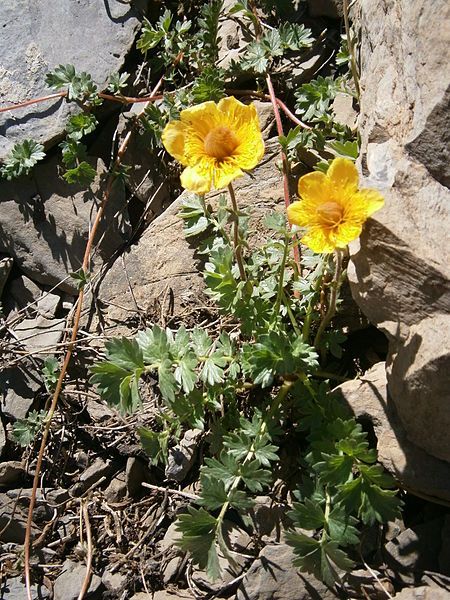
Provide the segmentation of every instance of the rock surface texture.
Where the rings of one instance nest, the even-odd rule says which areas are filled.
[[[359,243],[353,245],[349,273],[354,297],[369,319],[387,334],[390,342],[390,351],[387,364],[388,390],[409,440],[432,456],[450,462],[450,404],[448,400],[450,357],[448,334],[450,323],[450,248],[448,241],[450,222],[448,112],[450,75],[450,5],[444,0],[428,3],[417,0],[404,0],[394,3],[389,0],[361,0],[356,19],[361,29],[361,106],[362,170],[368,176],[365,185],[376,187],[384,193],[387,205],[368,222]]]
[[[23,177],[19,180],[0,182],[0,204],[1,208],[0,231],[0,251],[10,254],[19,268],[32,279],[46,285],[54,286],[59,283],[62,290],[74,293],[76,289],[74,282],[69,279],[63,282],[70,272],[78,270],[81,266],[89,231],[101,201],[101,179],[105,174],[105,167],[101,160],[90,159],[93,166],[97,167],[98,175],[90,188],[66,183],[58,174],[59,164],[57,158],[51,158],[40,164],[32,177]],[[124,233],[128,231],[126,220],[125,195],[120,185],[114,185],[96,241],[102,240],[93,263],[100,267],[102,259],[108,259],[124,241]]]
[[[45,84],[45,75],[60,64],[73,64],[77,71],[85,71],[90,74],[100,89],[104,88],[111,74],[117,72],[123,64],[125,56],[131,47],[140,24],[137,11],[132,7],[133,2],[86,0],[65,3],[58,0],[37,0],[31,3],[25,0],[2,0],[0,22],[2,34],[0,38],[0,103],[4,105],[24,102],[33,98],[46,96],[53,92]],[[10,113],[6,112],[0,115],[0,161],[4,158],[15,143],[30,138],[49,146],[62,135],[69,110],[73,110],[75,105],[69,107],[62,101],[53,100],[45,103],[29,106]]]

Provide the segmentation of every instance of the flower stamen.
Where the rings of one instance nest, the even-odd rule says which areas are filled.
[[[232,155],[234,151],[239,144],[239,141],[234,132],[227,127],[223,126],[219,126],[211,130],[206,136],[204,142],[204,149],[206,154],[219,160],[222,160]]]
[[[344,213],[343,207],[338,203],[334,201],[329,201],[319,205],[316,210],[317,210],[317,214],[323,226],[329,228],[335,227],[341,223],[343,219]]]

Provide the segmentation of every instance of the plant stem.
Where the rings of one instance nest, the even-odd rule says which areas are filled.
[[[78,332],[84,297],[84,288],[81,288],[78,296],[70,340],[48,412],[43,433],[37,460],[28,510],[24,544],[24,569],[27,599],[32,600],[30,567],[31,531],[36,495],[46,444],[49,434],[52,418],[55,412],[66,372],[71,359]],[[104,194],[89,235],[84,254],[82,266],[84,271],[88,271],[92,246],[102,217],[110,197],[114,178],[113,169],[108,178]],[[115,168],[120,166],[131,136],[130,130],[119,148],[115,162]],[[163,78],[161,78],[153,91],[154,95],[162,84]]]
[[[263,435],[266,431],[269,423],[278,408],[288,393],[294,382],[290,381],[285,381],[282,385],[276,397],[274,398],[266,415],[260,426],[259,435]],[[223,505],[217,519],[217,528],[221,527],[222,522],[229,507],[230,503],[227,500]],[[244,465],[254,457],[255,451],[253,443],[243,462]],[[239,475],[235,479],[229,490],[230,493],[235,490],[239,485],[243,477]]]
[[[277,128],[278,136],[280,137],[284,136],[284,133],[280,115],[278,105],[270,75],[267,74],[266,80],[272,104]],[[283,186],[285,206],[287,208],[290,204],[289,179],[289,175],[290,171],[287,156],[283,149],[281,149],[280,154],[281,154],[283,169]],[[301,276],[302,271],[300,250],[298,245],[293,246],[294,259],[300,276]],[[296,292],[295,296],[298,296],[298,292]]]
[[[233,227],[233,240],[235,256],[236,260],[239,270],[240,275],[240,279],[245,282],[247,280],[244,263],[242,255],[242,250],[239,232],[239,211],[234,190],[232,185],[233,184],[229,183],[228,188],[231,200],[232,205]]]
[[[279,274],[278,288],[274,313],[274,321],[277,319],[281,304],[283,294],[284,284],[284,276],[286,264],[287,259],[289,250],[289,239],[285,234],[284,243],[284,250],[282,260],[280,267]]]
[[[292,325],[295,332],[298,336],[302,336],[302,332],[296,320],[292,310],[289,304],[289,299],[288,299],[286,294],[283,289],[283,297],[287,311],[289,317]]]
[[[349,18],[348,11],[348,0],[343,0],[343,5],[344,21],[347,39],[347,43],[350,56],[350,61],[352,74],[355,85],[357,95],[359,100],[360,94],[360,90],[359,79],[356,62],[354,49],[353,42],[350,32]]]
[[[343,251],[339,249],[335,249],[335,274],[332,282],[331,283],[331,290],[329,306],[327,311],[320,325],[314,340],[314,346],[319,352],[319,347],[322,335],[327,326],[328,326],[336,311],[336,305],[342,271],[343,255]]]

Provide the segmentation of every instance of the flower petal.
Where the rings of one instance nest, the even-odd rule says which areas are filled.
[[[357,169],[354,163],[350,159],[342,158],[335,158],[332,162],[326,174],[332,188],[337,188],[341,191],[345,190],[348,193],[354,193],[358,189],[359,177]]]
[[[224,119],[217,106],[213,101],[208,101],[185,109],[180,112],[180,118],[181,122],[190,125],[195,132],[204,138],[211,129],[223,123]]]
[[[167,151],[182,164],[186,165],[188,161],[185,149],[186,139],[188,135],[188,126],[180,121],[172,121],[166,125],[162,134],[162,143]]]
[[[213,179],[213,184],[216,189],[220,189],[226,187],[234,179],[243,175],[243,173],[239,166],[233,161],[224,161],[215,166],[214,170]]]
[[[218,110],[224,115],[229,125],[231,125],[234,130],[236,130],[242,125],[254,120],[258,126],[258,118],[256,108],[253,103],[246,105],[242,103],[232,96],[220,100],[217,106]]]
[[[186,189],[195,193],[201,194],[209,192],[211,188],[212,184],[211,177],[206,176],[203,170],[199,170],[198,168],[194,167],[186,167],[182,173],[180,178],[182,187]]]
[[[323,172],[316,171],[307,174],[301,177],[298,183],[298,191],[301,198],[316,205],[326,202],[330,199],[330,193],[329,184],[326,176]]]
[[[375,212],[383,207],[385,200],[381,193],[374,189],[364,188],[354,195],[356,196],[366,203],[366,212],[367,216],[371,215]]]
[[[330,253],[334,251],[337,246],[331,242],[329,238],[322,229],[318,228],[311,228],[301,240],[301,242],[317,253]]]
[[[342,248],[346,247],[349,243],[360,236],[362,229],[362,222],[358,223],[348,223],[344,222],[343,224],[339,225],[337,229],[330,237],[338,248]]]
[[[290,223],[301,227],[305,227],[309,225],[311,220],[309,211],[307,209],[307,203],[301,201],[297,201],[290,204],[287,208],[287,215]]]

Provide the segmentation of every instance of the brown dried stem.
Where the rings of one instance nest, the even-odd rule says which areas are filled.
[[[36,496],[46,443],[48,438],[52,418],[56,409],[63,382],[72,354],[79,327],[81,313],[84,297],[84,291],[82,287],[79,292],[70,340],[51,402],[46,420],[36,466],[27,519],[24,546],[24,567],[27,596],[28,600],[32,600],[30,569],[30,553],[31,531],[33,512],[36,500]],[[82,270],[88,271],[92,246],[97,233],[98,227],[109,199],[114,179],[114,175],[121,163],[131,136],[131,132],[129,130],[118,151],[114,166],[111,170],[101,204],[99,208],[88,238],[83,259]],[[151,94],[152,99],[162,84],[163,78],[161,78]]]

